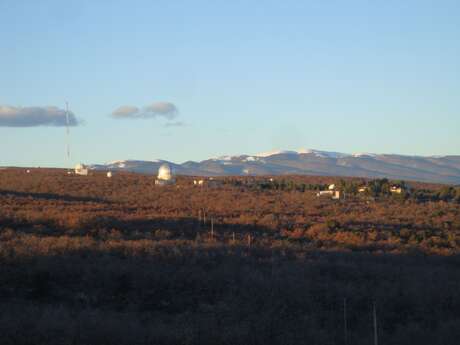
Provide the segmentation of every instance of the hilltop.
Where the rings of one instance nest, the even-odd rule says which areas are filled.
[[[178,174],[187,175],[215,176],[248,175],[254,176],[273,175],[313,175],[400,179],[449,184],[460,184],[460,156],[412,156],[389,154],[357,153],[353,154],[305,149],[296,151],[284,150],[278,150],[251,155],[246,154],[213,158],[208,159],[197,162],[189,161],[179,164],[163,160],[144,161],[140,160],[123,160],[101,164],[96,164],[91,167],[96,170],[107,170],[124,171],[154,174],[162,163],[169,163]]]
[[[0,171],[0,299],[4,313],[0,319],[1,344],[59,345],[63,343],[82,344],[201,344],[350,344],[363,345],[372,343],[372,309],[375,302],[378,318],[379,341],[386,344],[455,345],[460,335],[460,201],[455,188],[436,184],[412,183],[410,189],[399,195],[388,193],[388,185],[403,182],[318,176],[242,177],[216,177],[218,182],[200,187],[193,184],[193,177],[178,176],[176,185],[156,187],[152,176],[117,171],[110,180],[103,172],[92,171],[89,176],[69,175],[62,169],[5,169]],[[349,191],[345,199],[316,198],[316,191],[328,188],[331,183]],[[369,185],[369,193],[355,194],[354,186]],[[347,318],[346,343],[344,339],[344,314]]]

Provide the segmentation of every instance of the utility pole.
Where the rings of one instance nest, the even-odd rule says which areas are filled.
[[[344,320],[344,344],[347,345],[348,345],[348,337],[347,320],[347,302],[346,298],[344,298],[343,303],[343,308],[344,316],[343,314]]]
[[[214,229],[213,222],[213,218],[211,218],[211,241],[215,240],[214,239]]]
[[[374,300],[373,305],[373,319],[374,337],[374,345],[378,345],[378,341],[377,324],[377,319],[376,304]]]

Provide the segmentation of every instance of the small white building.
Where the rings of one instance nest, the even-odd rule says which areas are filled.
[[[156,181],[155,179],[155,184],[160,186],[169,185],[175,184],[175,179],[172,170],[168,164],[164,162],[160,167],[158,171],[158,175]]]
[[[335,190],[335,186],[334,185],[330,185],[328,189],[328,190],[319,191],[316,195],[318,197],[326,197],[330,198],[334,200],[339,200],[342,196],[341,192],[339,190]],[[333,186],[332,190],[331,187],[331,186]]]
[[[112,172],[110,171],[108,172],[107,173],[107,177],[110,178],[113,176]]]
[[[320,191],[315,195],[318,197],[325,197],[323,196],[332,197],[334,195],[334,191],[330,190],[326,190],[324,191]]]
[[[75,174],[78,175],[87,176],[88,174],[88,168],[84,164],[80,163],[75,166]]]
[[[223,181],[219,180],[216,180],[212,177],[209,178],[197,180],[194,180],[194,185],[197,186],[201,187],[206,186],[211,188],[218,187],[222,185],[223,185]]]
[[[390,188],[390,192],[392,193],[401,194],[403,190],[400,186],[391,186]]]

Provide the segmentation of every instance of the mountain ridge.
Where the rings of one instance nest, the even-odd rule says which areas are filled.
[[[415,156],[410,155],[361,153],[350,154],[337,152],[308,149],[298,150],[278,150],[249,155],[222,156],[199,161],[187,161],[183,163],[175,163],[170,161],[158,159],[150,161],[140,160],[120,160],[102,164],[90,165],[90,169],[99,170],[126,171],[150,174],[155,174],[161,164],[168,163],[178,175],[210,176],[243,175],[286,175],[290,174],[303,175],[348,176],[371,178],[383,178],[400,179],[453,184],[460,184],[460,155],[430,156]]]

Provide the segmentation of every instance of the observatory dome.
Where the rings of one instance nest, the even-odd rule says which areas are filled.
[[[173,174],[171,169],[169,165],[165,163],[161,165],[158,171],[158,179],[161,180],[171,180],[173,176]]]

